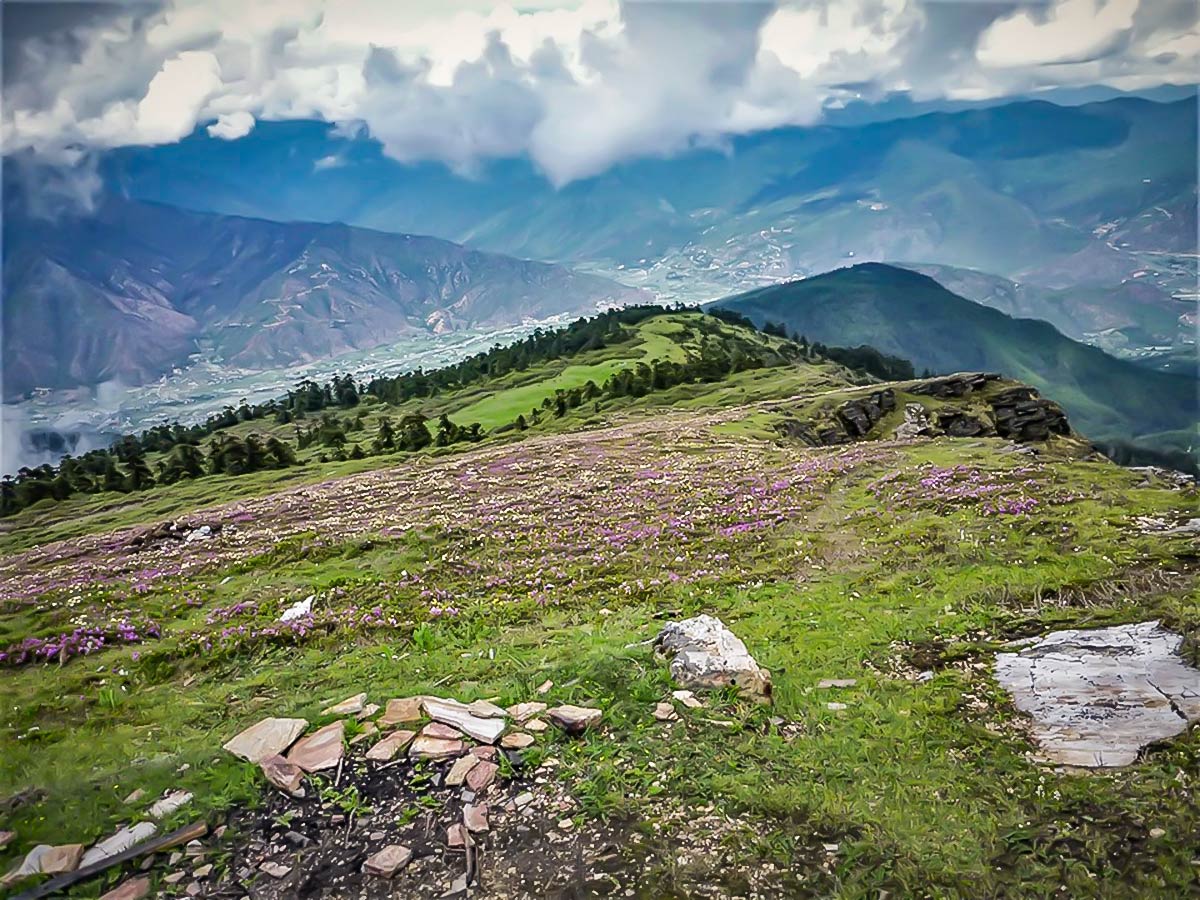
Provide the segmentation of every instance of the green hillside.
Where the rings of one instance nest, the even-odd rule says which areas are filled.
[[[719,301],[717,305],[744,314],[758,323],[777,322],[813,341],[841,345],[870,344],[885,352],[910,359],[916,368],[940,373],[973,370],[995,371],[1033,385],[1066,408],[1076,427],[1093,440],[1110,441],[1178,431],[1187,436],[1173,444],[1182,449],[1194,446],[1197,421],[1197,382],[1193,379],[1156,372],[1111,357],[1098,349],[1070,340],[1044,321],[1014,318],[951,293],[929,277],[907,270],[872,262],[799,281],[752,291]]]
[[[1031,439],[894,435],[915,403],[936,419],[1028,390],[996,380],[951,402],[922,379],[886,384],[835,364],[794,342],[696,311],[617,311],[437,370],[359,384],[308,385],[186,443],[120,458],[121,489],[42,499],[0,520],[0,792],[4,817],[0,872],[13,872],[44,844],[69,857],[133,822],[167,836],[190,824],[189,844],[119,859],[65,892],[92,899],[141,878],[154,897],[444,897],[464,878],[475,898],[627,896],[652,897],[1184,897],[1195,881],[1194,840],[1200,821],[1189,780],[1200,765],[1200,729],[1184,729],[1123,768],[1090,776],[1040,762],[1027,722],[992,673],[1009,642],[1057,630],[1158,620],[1181,636],[1194,663],[1200,623],[1193,535],[1171,531],[1195,512],[1195,487],[1113,466],[1068,432]],[[651,645],[663,624],[704,613],[721,618],[772,676],[771,698],[760,703],[728,687],[685,695]],[[222,745],[265,717],[297,718],[338,762],[300,774],[303,797],[285,792]],[[404,708],[432,696],[491,709],[529,703],[596,708],[600,720],[576,735],[547,711],[508,725],[500,747],[460,745]],[[288,443],[294,465],[163,478],[180,445],[222,458],[253,435]],[[473,438],[375,450],[385,419],[442,433],[442,413],[466,429],[473,416],[498,423]],[[797,429],[876,405],[871,430],[832,446],[810,446]],[[412,858],[390,881],[363,868],[386,844],[410,848]],[[390,754],[420,730],[451,745],[442,760]],[[18,896],[50,875],[16,876],[2,890]],[[346,439],[297,446],[295,434],[311,429]],[[139,458],[153,480],[128,483]]]

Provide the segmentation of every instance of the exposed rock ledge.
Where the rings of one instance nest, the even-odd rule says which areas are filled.
[[[1011,695],[1017,708],[1032,717],[1032,732],[1044,760],[1061,765],[1090,768],[1117,767],[1134,763],[1142,746],[1177,735],[1200,718],[1200,671],[1186,664],[1179,654],[1183,637],[1163,628],[1157,621],[1090,630],[1069,630],[1054,632],[1014,653],[997,655],[996,678]]]
[[[1041,397],[1033,387],[1015,383],[1005,389],[1000,375],[990,373],[961,373],[882,388],[860,397],[849,399],[832,409],[817,414],[809,421],[788,419],[777,427],[785,435],[798,438],[813,446],[837,445],[867,438],[880,422],[897,407],[897,392],[936,399],[929,407],[919,402],[906,403],[904,410],[904,419],[893,431],[893,436],[900,439],[946,435],[953,437],[977,437],[998,436],[1021,442],[1046,441],[1054,434],[1069,435],[1070,428],[1066,415],[1058,405]],[[944,401],[960,399],[962,404],[949,405]]]

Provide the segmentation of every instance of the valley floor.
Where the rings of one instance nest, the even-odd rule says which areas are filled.
[[[374,470],[200,509],[131,504],[118,530],[77,530],[64,540],[9,534],[0,567],[0,645],[10,647],[1,671],[0,790],[13,840],[0,853],[6,871],[36,844],[88,843],[135,819],[166,790],[189,790],[195,799],[161,821],[161,831],[200,818],[227,829],[204,840],[204,877],[193,862],[154,857],[148,873],[159,895],[250,896],[441,896],[464,869],[464,851],[446,846],[445,824],[461,803],[426,763],[381,769],[353,747],[344,772],[310,776],[310,797],[296,802],[266,786],[257,768],[220,750],[224,741],[264,716],[299,716],[322,725],[327,705],[362,691],[375,703],[423,694],[510,704],[534,700],[602,708],[601,724],[577,738],[550,728],[500,770],[491,830],[477,836],[478,897],[1181,897],[1197,890],[1200,871],[1200,734],[1195,730],[1146,751],[1132,767],[1082,775],[1037,764],[1024,721],[993,677],[993,659],[1007,642],[1057,629],[1158,619],[1185,637],[1185,657],[1196,664],[1200,622],[1195,535],[1165,533],[1195,512],[1196,495],[1145,474],[989,439],[879,441],[818,450],[780,439],[761,425],[762,406],[640,414],[605,428],[539,436],[439,457],[373,458]],[[648,643],[666,621],[702,613],[722,617],[774,677],[768,706],[717,693],[663,723],[652,714],[676,686]],[[394,842],[415,848],[416,859],[391,882],[359,873],[365,855]],[[118,883],[117,870],[73,889],[93,897]],[[311,596],[311,615],[281,624],[281,611]],[[256,868],[270,854],[289,874],[279,880]],[[22,643],[45,657],[22,661],[13,649]],[[181,534],[154,525],[170,514]],[[350,718],[348,737],[366,727]]]

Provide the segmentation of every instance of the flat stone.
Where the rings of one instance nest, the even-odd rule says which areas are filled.
[[[146,793],[144,789],[138,788],[129,794],[123,801],[124,804],[129,805],[133,804],[139,801]]]
[[[138,877],[129,879],[101,896],[100,900],[141,900],[148,895],[151,883],[149,877]]]
[[[666,722],[678,719],[678,715],[675,710],[673,704],[666,702],[658,702],[655,707],[653,714],[655,719],[661,722]]]
[[[842,688],[854,687],[857,683],[857,680],[853,678],[831,678],[820,680],[817,685],[819,689]]]
[[[175,871],[163,877],[162,881],[168,884],[177,884],[185,878],[187,873],[182,871]]]
[[[421,735],[427,737],[451,740],[461,740],[465,735],[457,729],[439,722],[434,722],[425,726],[421,731]]]
[[[192,873],[193,878],[200,879],[206,878],[213,871],[213,864],[204,864],[204,865],[197,867]]]
[[[553,688],[554,684],[553,680],[545,680],[535,691],[540,695],[545,695]]]
[[[472,715],[483,718],[506,718],[508,714],[507,710],[487,700],[476,700],[469,704],[467,708]]]
[[[541,713],[547,709],[547,704],[539,701],[535,701],[516,704],[508,708],[507,712],[519,723]]]
[[[456,823],[447,829],[447,843],[450,848],[461,848],[474,843],[464,825],[460,823]]]
[[[540,719],[530,719],[523,724],[523,726],[528,732],[541,733],[548,730],[549,726],[546,722]]]
[[[349,746],[355,746],[368,740],[379,733],[380,729],[372,722],[365,722],[362,727],[361,731],[349,740]]]
[[[132,826],[122,828],[113,834],[95,844],[84,853],[80,861],[80,866],[86,867],[121,853],[154,836],[159,828],[152,822],[143,822]]]
[[[84,853],[84,844],[68,844],[49,847],[40,858],[40,872],[47,874],[58,874],[76,871],[79,866]]]
[[[29,851],[19,864],[4,875],[0,881],[0,885],[7,887],[33,875],[40,873],[41,858],[50,850],[50,846],[42,844],[36,846]]]
[[[411,860],[413,854],[411,849],[400,844],[394,844],[386,847],[367,858],[363,865],[363,873],[386,878],[391,878]]]
[[[684,689],[672,691],[672,698],[681,703],[686,707],[693,709],[702,708],[704,704],[696,697],[692,691]]]
[[[366,758],[376,761],[383,762],[389,761],[406,748],[416,736],[414,731],[402,729],[391,733],[375,744],[367,751]]]
[[[281,754],[290,747],[308,726],[307,720],[295,718],[266,718],[240,733],[223,745],[225,750],[252,763],[257,763],[266,757]]]
[[[495,760],[499,752],[496,747],[488,745],[480,745],[472,748],[470,753],[482,760]]]
[[[534,801],[534,795],[529,792],[524,792],[515,798],[513,802],[517,809],[522,809]]]
[[[848,708],[847,704],[839,702],[827,702],[826,706],[829,710],[838,711],[844,710]]]
[[[657,650],[672,657],[669,665],[672,677],[683,687],[689,689],[718,689],[733,685],[744,695],[756,699],[768,699],[771,689],[770,673],[758,665],[742,641],[717,618],[706,614],[681,621],[669,623],[656,636],[654,643]]]
[[[454,740],[418,735],[408,749],[408,755],[412,758],[439,760],[454,758],[463,755],[466,751],[464,743],[460,740]]]
[[[546,715],[552,723],[561,728],[569,734],[579,734],[599,721],[603,714],[601,709],[582,707],[567,704],[547,710]]]
[[[535,738],[531,735],[519,732],[516,732],[505,735],[501,740],[501,747],[505,749],[523,749],[531,745],[535,742]]]
[[[272,861],[266,861],[259,866],[260,870],[274,878],[281,879],[287,876],[292,870],[290,866],[286,866]]]
[[[409,698],[393,699],[388,701],[385,708],[384,715],[378,720],[377,724],[382,727],[388,727],[406,723],[419,721],[423,718],[422,707],[423,697],[418,696]]]
[[[476,715],[471,712],[469,707],[427,697],[422,707],[433,721],[450,725],[474,739],[483,743],[493,743],[503,732],[506,726],[503,718],[493,718]],[[498,712],[504,712],[497,707]]]
[[[367,719],[376,714],[382,707],[378,704],[372,703],[365,706],[356,714],[355,718],[359,720]]]
[[[347,698],[322,710],[322,715],[355,715],[361,712],[364,708],[368,694],[365,691]]]
[[[488,806],[484,804],[468,804],[463,809],[464,824],[469,831],[475,833],[485,832],[489,830],[488,813]]]
[[[445,784],[451,787],[462,785],[471,769],[481,762],[480,758],[472,754],[468,753],[460,758],[454,763],[446,777]]]
[[[167,794],[152,805],[149,810],[150,817],[161,819],[177,811],[192,800],[193,796],[190,792],[179,790]]]
[[[1084,768],[1119,767],[1135,762],[1142,746],[1183,733],[1192,722],[1200,721],[1200,672],[1179,658],[1183,637],[1153,621],[1089,630],[1064,630],[1050,633],[1039,642],[1014,653],[996,655],[996,681],[1010,693],[1017,708],[1032,718],[1032,735],[1045,762]]]
[[[273,755],[260,761],[259,765],[265,777],[270,784],[290,795],[296,795],[301,789],[304,779],[304,772],[301,767],[278,755]]]
[[[465,784],[471,791],[478,792],[490,785],[495,778],[499,770],[499,766],[487,760],[480,760],[478,764],[472,767],[466,776]]]
[[[185,889],[185,894],[190,897],[198,897],[203,891],[203,887],[197,882],[194,881],[189,883]]]
[[[286,756],[287,760],[308,772],[315,772],[335,767],[344,755],[344,736],[345,724],[343,720],[338,720],[323,727],[299,740]]]

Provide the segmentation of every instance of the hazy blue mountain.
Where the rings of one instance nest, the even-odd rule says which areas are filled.
[[[1149,438],[1160,445],[1196,446],[1198,384],[1194,378],[1164,373],[1117,359],[1096,348],[1071,340],[1046,322],[1013,317],[958,296],[924,274],[872,262],[794,282],[767,287],[718,301],[718,305],[745,314],[759,324],[776,321],[816,342],[847,346],[869,344],[884,352],[911,359],[916,368],[940,373],[987,370],[1028,382],[1065,407],[1080,430],[1093,439]]]
[[[156,204],[109,200],[92,215],[49,221],[8,217],[4,257],[4,388],[9,398],[39,387],[66,387],[112,380],[138,384],[187,361],[202,345],[209,357],[235,367],[254,369],[284,366],[376,346],[407,332],[500,326],[642,299],[644,294],[599,276],[577,273],[559,266],[477,251],[435,238],[378,232],[338,224],[286,223],[185,211]]]
[[[1136,346],[1173,344],[1191,330],[1180,318],[1195,305],[1181,302],[1146,277],[1129,279],[1113,285],[1081,285],[1064,288],[1051,288],[1027,282],[1018,282],[975,270],[928,263],[897,262],[898,266],[928,275],[956,294],[1016,317],[1044,319],[1069,337],[1102,345],[1107,337],[1115,341],[1119,337]]]
[[[1167,292],[1194,279],[1196,236],[1196,104],[1192,99],[1165,103],[1127,97],[1073,107],[1030,101],[837,127],[783,129],[732,141],[724,148],[697,149],[672,159],[643,159],[555,190],[524,160],[493,162],[468,179],[435,164],[405,165],[386,158],[377,144],[312,122],[262,123],[243,139],[226,143],[198,134],[174,146],[122,150],[106,157],[103,171],[109,184],[134,196],[187,207],[279,219],[338,221],[389,231],[429,233],[489,250],[623,271],[632,280],[690,300],[822,270],[858,260],[922,259],[1054,287],[1118,283],[1140,271],[1159,271],[1151,280]]]

